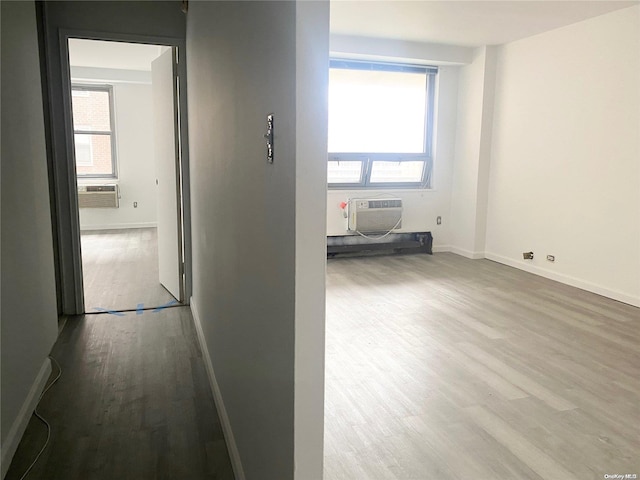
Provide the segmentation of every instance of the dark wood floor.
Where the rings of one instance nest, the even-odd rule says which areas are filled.
[[[146,311],[138,316],[134,311],[121,316],[107,314],[82,316],[68,320],[52,352],[62,368],[62,376],[42,400],[38,410],[52,425],[52,436],[49,445],[27,479],[64,480],[100,480],[201,479],[233,480],[233,474],[217,413],[214,404],[190,312],[188,307],[174,307],[155,312]],[[18,480],[39,450],[46,437],[46,427],[33,416],[5,479]]]
[[[176,299],[159,283],[158,264],[157,233],[156,228],[134,229],[83,231],[81,236],[84,290],[85,296],[85,312],[92,313],[97,309],[116,310],[136,309],[142,303],[145,308],[163,305]]]
[[[602,480],[608,474],[640,474],[640,309],[486,260],[469,260],[456,255],[444,254],[397,256],[329,260],[327,271],[327,300],[325,414],[325,480]]]

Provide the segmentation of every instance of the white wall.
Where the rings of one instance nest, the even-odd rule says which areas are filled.
[[[57,336],[57,321],[54,265],[45,142],[39,59],[34,2],[1,2],[2,119],[1,168],[1,278],[1,433],[2,477],[6,472],[51,368],[47,357]]]
[[[237,478],[253,480],[322,479],[323,372],[324,224],[323,207],[326,173],[326,140],[323,136],[326,112],[326,79],[328,35],[328,3],[302,4],[295,2],[191,2],[187,19],[187,47],[194,272],[192,307]],[[264,136],[267,114],[275,113],[275,163],[267,164]],[[322,219],[314,223],[300,217],[305,205]]]
[[[492,122],[495,80],[495,47],[480,47],[475,50],[471,64],[460,68],[455,134],[455,158],[453,168],[451,195],[451,251],[470,258],[484,258],[486,217]]]
[[[332,34],[330,38],[330,47],[332,55],[339,57],[354,58],[374,60],[383,58],[394,58],[397,62],[413,64],[414,63],[421,64],[426,61],[433,65],[462,65],[472,62],[473,49],[468,47],[421,42],[398,40],[383,38],[375,38],[336,34]]]
[[[113,87],[117,150],[118,179],[78,178],[78,184],[118,183],[121,198],[119,208],[79,209],[81,230],[147,227],[155,226],[157,221],[154,149],[153,132],[153,108],[150,84],[121,82],[127,75],[114,75],[114,70],[103,70],[96,68],[78,70],[72,68],[72,73],[83,73],[80,83],[89,83],[92,79],[86,77],[94,76],[103,83],[112,83]],[[132,205],[137,201],[137,209]],[[109,79],[117,77],[115,82]]]
[[[640,6],[634,6],[503,46],[498,50],[496,95],[489,193],[486,244],[486,257],[640,306]],[[522,261],[522,251],[535,251],[533,262]],[[546,254],[556,255],[555,264],[545,261]]]
[[[339,207],[341,202],[353,197],[367,197],[383,194],[390,194],[403,199],[403,219],[401,232],[431,231],[434,238],[434,250],[448,249],[450,241],[450,206],[452,174],[455,140],[456,111],[458,84],[458,67],[440,65],[436,95],[436,117],[434,151],[433,189],[329,190],[327,196],[327,236],[348,235],[343,211]],[[450,61],[445,63],[457,62],[471,58],[471,50],[463,47],[454,47],[450,50],[429,48],[404,50],[396,50],[396,57],[388,56],[392,46],[398,46],[397,42],[365,39],[358,39],[357,43],[353,37],[346,37],[350,41],[345,43],[345,37],[332,38],[331,49],[342,55],[347,55],[347,50],[354,50],[353,57],[402,61],[409,60],[426,64],[442,64],[444,56],[449,55]],[[437,216],[442,216],[442,225],[436,225]]]

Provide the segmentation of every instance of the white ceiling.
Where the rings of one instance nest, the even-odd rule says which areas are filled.
[[[74,66],[130,70],[151,71],[151,62],[161,54],[168,47],[153,45],[148,45],[128,43],[74,39],[69,39],[69,51],[70,65]]]
[[[378,1],[356,0],[331,0],[331,33],[338,34],[465,46],[499,45],[561,27],[616,10],[638,4],[638,1],[524,1],[520,0],[502,1],[413,1],[391,0]]]
[[[331,33],[336,34],[466,46],[496,45],[506,43],[574,23],[619,9],[639,4],[640,0],[630,1],[605,0],[595,1],[512,0],[506,1],[470,1],[340,0],[331,0]],[[150,71],[151,62],[167,48],[162,46],[75,39],[69,39],[70,65],[75,66]]]

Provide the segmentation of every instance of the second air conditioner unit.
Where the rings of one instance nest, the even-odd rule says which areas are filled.
[[[398,198],[353,198],[348,200],[348,230],[353,232],[366,233],[382,233],[401,228],[402,224],[402,212],[403,210],[402,199]]]
[[[78,185],[78,208],[119,208],[118,184],[107,184],[105,185]]]

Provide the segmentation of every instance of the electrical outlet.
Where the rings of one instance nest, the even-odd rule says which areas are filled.
[[[548,261],[553,262],[555,261],[555,256],[553,255],[547,255],[546,258]]]
[[[441,225],[442,221],[442,217],[441,216],[437,216],[436,223],[437,225]]]
[[[534,252],[524,252],[523,255],[523,259],[528,260],[532,260],[534,257]]]
[[[136,208],[137,208],[138,204],[138,202],[136,201],[133,202],[133,207]]]

